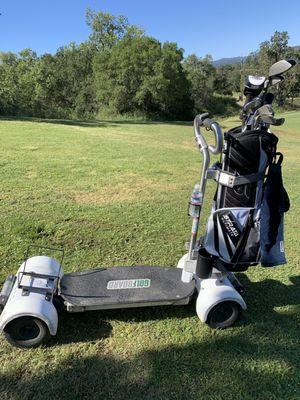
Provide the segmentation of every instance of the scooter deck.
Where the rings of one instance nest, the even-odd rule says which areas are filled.
[[[185,283],[181,281],[182,270],[174,267],[144,266],[134,266],[132,267],[113,267],[72,273],[64,275],[60,282],[60,295],[64,300],[67,307],[68,311],[79,311],[99,309],[124,308],[170,304],[187,304],[195,290],[195,282]]]

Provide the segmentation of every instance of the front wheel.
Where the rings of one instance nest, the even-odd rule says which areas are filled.
[[[50,338],[50,334],[49,330],[47,326],[43,321],[38,318],[28,316],[18,318],[12,321],[6,326],[4,330],[4,334],[8,342],[12,345],[16,347],[23,348],[27,348],[36,347],[45,342]]]
[[[229,327],[233,325],[239,317],[241,309],[240,305],[236,302],[232,301],[224,301],[215,305],[210,311],[207,317],[206,323],[213,329],[224,329]]]

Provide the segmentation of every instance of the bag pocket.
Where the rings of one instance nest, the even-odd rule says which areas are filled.
[[[258,223],[253,223],[254,208],[240,208],[224,208],[217,210],[211,214],[208,220],[204,242],[204,246],[207,252],[220,258],[221,260],[231,264],[242,263],[249,263],[256,262],[259,257],[259,230]]]

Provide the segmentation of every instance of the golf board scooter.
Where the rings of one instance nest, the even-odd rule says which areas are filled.
[[[0,318],[0,328],[10,343],[19,347],[31,347],[39,345],[51,336],[56,334],[58,326],[58,309],[62,307],[69,312],[82,312],[92,310],[100,310],[169,305],[186,305],[197,295],[196,310],[199,319],[214,328],[224,328],[232,325],[237,319],[241,309],[247,309],[243,299],[231,282],[232,274],[213,269],[209,259],[198,256],[197,237],[201,208],[204,196],[208,169],[210,161],[210,154],[219,154],[223,147],[223,138],[220,126],[208,118],[197,116],[194,122],[195,137],[200,151],[204,157],[199,185],[195,186],[190,205],[190,214],[192,218],[192,232],[188,252],[179,261],[177,267],[139,266],[103,268],[74,273],[64,274],[62,267],[62,256],[60,262],[48,256],[26,256],[16,275],[9,276],[5,282],[1,293],[0,302],[2,310]],[[215,138],[215,146],[208,145],[201,131],[202,126],[213,131]]]
[[[248,267],[259,263],[261,253],[264,249],[260,242],[259,225],[264,188],[268,186],[269,171],[278,169],[276,146],[278,139],[269,129],[270,125],[281,125],[285,120],[275,118],[271,105],[274,96],[267,92],[269,87],[283,80],[282,74],[296,64],[292,61],[282,60],[270,67],[268,79],[261,77],[249,77],[245,87],[246,103],[243,108],[243,126],[226,132],[224,147],[221,127],[206,114],[196,116],[194,123],[195,138],[203,158],[200,185],[195,185],[191,199],[189,213],[192,218],[192,229],[188,252],[180,259],[176,268],[152,266],[114,267],[64,274],[62,268],[63,254],[59,262],[53,258],[45,256],[29,257],[29,252],[16,275],[9,276],[4,284],[0,297],[1,316],[0,325],[10,343],[20,347],[34,347],[57,333],[58,321],[58,311],[61,307],[70,312],[138,307],[187,304],[196,296],[196,311],[199,319],[213,328],[225,328],[231,326],[237,319],[241,310],[247,307],[241,295],[242,287],[234,275],[234,271],[246,271]],[[205,236],[198,239],[198,230],[207,179],[214,179],[218,184],[211,214],[207,223]],[[201,131],[203,127],[214,133],[215,145],[208,145]],[[216,155],[222,153],[221,162],[209,167],[211,154]],[[277,261],[278,253],[267,266],[285,263],[284,256]],[[270,254],[263,257],[266,266]],[[276,191],[280,192],[280,185],[276,183]],[[268,243],[268,253],[274,244]],[[283,247],[280,240],[280,252]]]

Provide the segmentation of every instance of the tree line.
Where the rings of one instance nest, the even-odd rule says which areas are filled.
[[[211,56],[199,57],[194,54],[184,58],[184,50],[172,42],[161,43],[157,39],[147,36],[142,28],[129,23],[126,17],[113,15],[88,9],[86,15],[86,21],[91,30],[89,38],[84,42],[77,45],[73,43],[58,49],[55,54],[45,54],[38,56],[32,49],[25,49],[18,53],[8,52],[0,52],[0,115],[29,116],[45,118],[76,118],[85,119],[109,117],[119,115],[141,116],[154,119],[190,119],[198,112],[209,111],[215,115],[227,115],[237,111],[239,107],[237,101],[241,96],[245,76],[249,74],[266,74],[269,66],[280,59],[290,57],[299,61],[299,52],[288,45],[289,36],[287,32],[275,32],[271,39],[262,43],[257,51],[252,53],[240,64],[214,67]],[[300,92],[299,66],[288,74],[284,84],[276,88],[278,105],[284,107],[288,102],[292,103]]]

